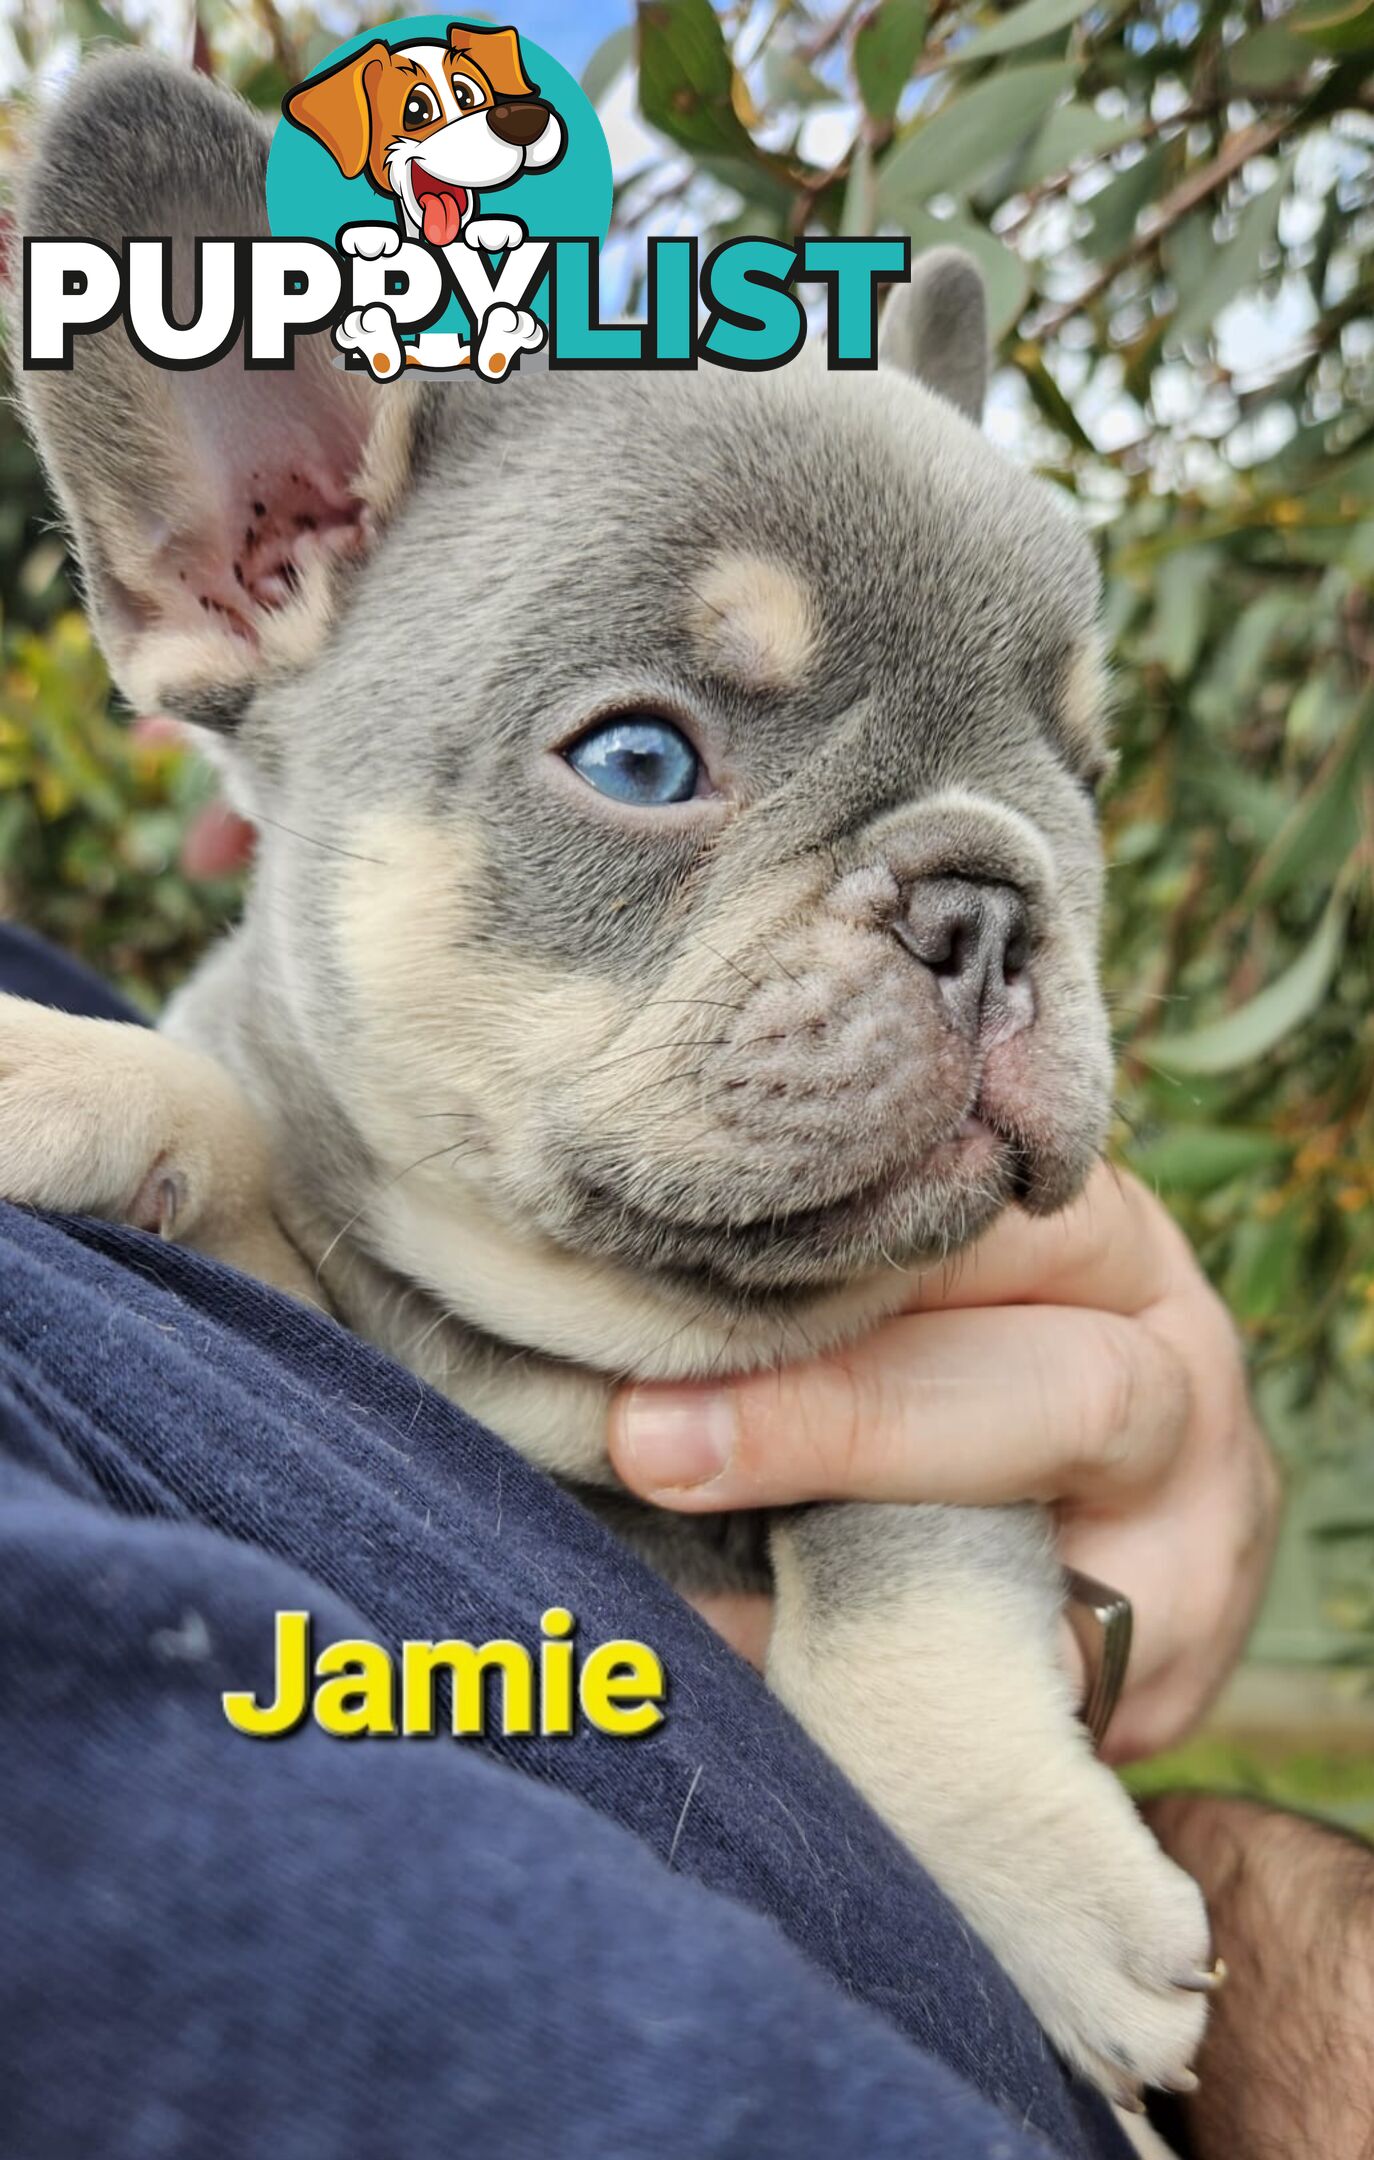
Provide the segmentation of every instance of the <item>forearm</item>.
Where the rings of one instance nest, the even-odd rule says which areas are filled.
[[[1147,1806],[1149,1821],[1165,1847],[1201,1884],[1211,1909],[1216,1948],[1226,1961],[1230,1979],[1217,1996],[1199,2065],[1200,2087],[1182,2106],[1195,2160],[1370,2160],[1374,2153],[1374,1850],[1355,1838],[1251,1802],[1183,1792],[1164,1796]]]

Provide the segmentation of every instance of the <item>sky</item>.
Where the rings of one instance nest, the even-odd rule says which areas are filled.
[[[548,50],[574,74],[580,74],[592,52],[615,29],[630,20],[630,0],[519,0],[517,20],[522,34]]]

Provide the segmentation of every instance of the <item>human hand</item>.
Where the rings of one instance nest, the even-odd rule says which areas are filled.
[[[1135,1636],[1126,1684],[1103,1753],[1121,1762],[1170,1746],[1199,1718],[1231,1670],[1255,1614],[1280,1512],[1277,1472],[1251,1409],[1232,1322],[1165,1209],[1132,1177],[1100,1165],[1073,1206],[1052,1219],[1007,1212],[957,1269],[915,1275],[906,1309],[844,1352],[722,1384],[642,1385],[622,1390],[612,1408],[610,1450],[624,1483],[659,1506],[691,1512],[825,1500],[975,1504],[1038,1501],[1054,1508],[1062,1560],[1124,1592],[1134,1604]],[[731,1599],[708,1613],[746,1654],[759,1655],[769,1625],[766,1607]]]
[[[1200,2160],[1297,2160],[1368,2160],[1374,2109],[1374,1851],[1361,1839],[1241,1798],[1175,1791],[1145,1802],[1144,1814],[1163,1848],[1197,1881],[1207,1900],[1214,1941],[1228,1968],[1228,1980],[1214,2000],[1197,2068],[1198,2088],[1178,2102],[1189,2150]]]

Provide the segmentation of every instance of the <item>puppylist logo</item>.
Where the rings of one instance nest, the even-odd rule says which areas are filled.
[[[171,238],[127,238],[120,254],[92,240],[29,238],[25,244],[23,359],[25,368],[71,368],[77,340],[122,319],[131,342],[153,364],[174,370],[212,366],[242,340],[244,365],[257,369],[291,368],[296,337],[329,330],[343,365],[389,383],[414,372],[499,382],[546,345],[551,368],[693,368],[703,363],[759,372],[786,364],[806,341],[807,315],[797,285],[823,288],[828,365],[845,370],[875,367],[879,289],[910,276],[910,243],[896,238],[730,239],[701,259],[697,240],[679,236],[648,239],[642,322],[602,320],[600,251],[610,224],[613,172],[597,113],[572,76],[515,28],[421,15],[347,40],[286,96],[266,167],[267,238],[195,238],[194,305],[189,321],[173,316]]]

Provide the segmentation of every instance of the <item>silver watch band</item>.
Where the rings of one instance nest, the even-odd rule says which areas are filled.
[[[1085,1691],[1079,1715],[1098,1747],[1103,1741],[1123,1688],[1131,1646],[1133,1619],[1131,1602],[1123,1594],[1076,1570],[1065,1568],[1066,1616],[1082,1654],[1085,1668]]]

